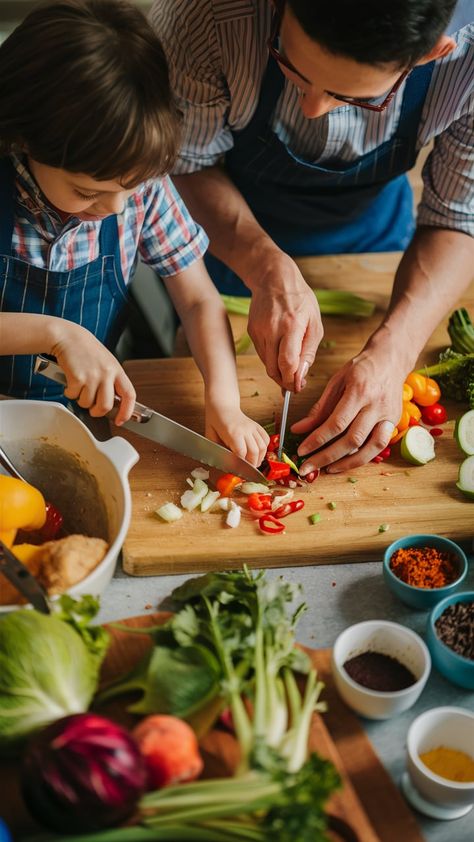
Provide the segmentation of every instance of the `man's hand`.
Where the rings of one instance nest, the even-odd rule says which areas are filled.
[[[305,374],[314,361],[317,348],[323,336],[323,329],[319,309],[315,295],[304,279],[294,261],[282,252],[261,277],[261,283],[252,287],[253,291],[250,309],[248,331],[254,343],[257,352],[264,364],[268,375],[282,388],[297,392],[305,386]]]
[[[407,372],[402,364],[398,364],[381,354],[366,350],[344,365],[342,369],[330,379],[321,397],[306,417],[292,425],[292,432],[299,434],[310,433],[300,446],[298,452],[301,457],[319,450],[302,465],[300,471],[302,475],[329,465],[328,472],[332,473],[355,468],[368,462],[386,447],[401,413],[403,383]]]

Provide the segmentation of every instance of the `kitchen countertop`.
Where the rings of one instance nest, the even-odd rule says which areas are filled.
[[[268,577],[282,575],[287,579],[302,584],[308,609],[299,622],[298,639],[302,644],[315,648],[331,647],[339,633],[349,625],[368,619],[387,619],[410,627],[423,636],[427,614],[411,610],[394,598],[383,582],[381,562],[370,562],[362,564],[341,564],[325,566],[271,569],[266,572]],[[376,751],[394,780],[398,783],[405,768],[405,739],[409,726],[415,717],[429,708],[445,705],[474,709],[474,693],[452,685],[433,669],[423,693],[415,706],[396,718],[380,722],[362,720]],[[99,619],[104,622],[147,613],[156,610],[162,600],[189,576],[157,576],[136,578],[127,576],[119,569],[101,600],[102,607]],[[448,837],[454,842],[472,842],[473,812],[453,822],[436,821],[416,814],[427,842],[446,842]],[[463,590],[474,590],[474,557],[471,555],[471,567]]]

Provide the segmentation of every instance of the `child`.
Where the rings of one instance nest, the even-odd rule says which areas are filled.
[[[34,355],[41,352],[53,355],[66,373],[67,387],[63,394],[99,417],[111,410],[115,393],[122,399],[115,423],[120,424],[129,419],[136,394],[131,382],[112,353],[126,318],[127,289],[138,255],[162,277],[178,313],[205,384],[206,436],[221,442],[257,466],[263,459],[269,438],[263,429],[241,412],[231,332],[225,311],[201,260],[208,243],[205,233],[193,222],[167,175],[179,146],[179,115],[173,103],[165,58],[160,43],[141,12],[125,0],[56,0],[33,10],[0,48],[0,392],[19,397],[62,399],[56,387],[33,373]]]

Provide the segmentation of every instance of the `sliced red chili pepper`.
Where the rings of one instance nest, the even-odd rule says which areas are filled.
[[[276,460],[270,460],[268,470],[265,477],[269,480],[276,480],[288,476],[290,473],[290,466],[284,462],[280,462]]]
[[[280,439],[280,435],[278,434],[272,434],[270,437],[269,443],[267,449],[267,453],[270,452],[274,452],[278,450]]]
[[[285,531],[285,525],[278,520],[273,514],[264,514],[258,521],[260,529],[264,532],[270,534],[277,534],[281,533]]]
[[[248,501],[248,506],[252,511],[261,512],[270,511],[272,503],[272,495],[268,494],[260,493],[253,493],[248,496],[247,503]]]
[[[281,518],[286,516],[294,512],[301,510],[305,506],[304,501],[300,499],[295,501],[289,501],[273,511],[273,515],[277,518]]]

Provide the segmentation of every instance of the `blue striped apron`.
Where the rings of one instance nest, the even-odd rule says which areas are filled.
[[[0,312],[23,312],[56,316],[82,325],[110,350],[114,349],[126,319],[128,294],[121,267],[119,240],[116,215],[108,216],[102,221],[99,238],[99,256],[90,263],[69,271],[54,271],[38,268],[12,256],[12,236],[14,224],[14,169],[9,159],[0,159]],[[34,357],[29,355],[0,355],[0,392],[15,397],[53,400],[67,403],[61,387],[33,373]]]
[[[407,79],[397,128],[393,136],[375,149],[352,162],[331,161],[324,165],[315,164],[293,154],[272,129],[272,118],[285,81],[276,61],[270,56],[263,79],[258,106],[249,124],[242,130],[233,134],[234,146],[226,155],[226,170],[246,200],[260,224],[283,251],[294,256],[405,250],[414,234],[413,198],[406,173],[415,163],[418,128],[425,99],[435,62],[415,68]],[[211,254],[205,258],[211,275],[221,292],[249,295],[249,291],[235,274]]]

